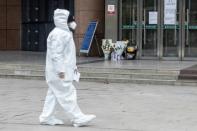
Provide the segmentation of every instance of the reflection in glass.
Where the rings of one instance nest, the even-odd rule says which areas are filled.
[[[156,35],[158,35],[157,30],[157,24],[159,23],[154,23],[153,25],[151,21],[149,21],[150,13],[155,12],[153,13],[158,13],[158,0],[144,0],[143,3],[143,22],[142,39],[143,37],[142,42],[142,56],[149,57],[155,57],[157,54],[157,40],[158,36]]]
[[[185,25],[186,23],[185,28],[185,38],[186,36],[185,41],[185,57],[197,57],[197,0],[186,0],[186,13],[185,18],[186,20]]]
[[[179,39],[180,26],[179,19],[179,6],[178,7],[177,5],[179,5],[179,1],[180,0],[177,0],[177,1],[176,9],[175,14],[176,12],[175,16],[176,14],[176,20],[175,24],[171,24],[165,25],[161,28],[163,28],[163,56],[166,57],[178,57],[178,50],[180,42]],[[163,23],[164,25],[164,22]]]
[[[122,0],[122,39],[124,40],[128,40],[131,42],[128,44],[136,45],[137,43],[137,39],[136,41],[137,37],[137,0]]]

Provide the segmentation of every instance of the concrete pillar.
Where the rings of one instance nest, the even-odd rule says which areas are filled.
[[[108,39],[112,39],[113,43],[114,42],[118,40],[118,0],[105,0],[105,38]],[[113,10],[114,7],[114,12]]]

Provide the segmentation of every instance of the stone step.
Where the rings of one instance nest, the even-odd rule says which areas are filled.
[[[4,74],[0,73],[0,78],[7,78],[20,79],[34,80],[43,80],[46,78],[42,75],[22,75],[8,74]]]
[[[189,80],[191,81],[183,80],[165,80],[149,79],[127,79],[117,78],[113,79],[98,77],[82,77],[81,80],[82,81],[100,82],[107,83],[126,83],[141,84],[145,84],[160,85],[171,85],[186,86],[195,86],[196,88],[197,84],[197,81],[193,81]]]
[[[42,70],[35,70],[21,69],[0,69],[0,73],[6,75],[6,74],[9,75],[10,74],[15,75],[19,75],[34,76],[35,74],[35,76],[39,75],[37,76],[44,76],[44,71]]]
[[[86,72],[90,73],[94,72],[107,73],[125,74],[138,73],[147,74],[145,73],[152,74],[163,74],[174,75],[178,75],[179,73],[179,71],[177,70],[159,70],[155,69],[157,70],[151,69],[129,69],[123,68],[125,69],[119,68],[101,68],[95,67],[97,68],[89,67],[79,67],[79,71],[82,72]]]
[[[112,78],[96,77],[84,77],[82,76],[80,80],[81,81],[99,82],[108,83],[126,83],[141,84],[145,84],[162,85],[171,85],[188,86],[197,86],[197,81],[176,80],[172,80],[152,79],[133,79],[117,78]],[[0,72],[0,78],[6,78],[23,79],[39,80],[43,80],[45,79],[44,75],[23,75],[7,74],[1,74]]]
[[[146,84],[163,85],[172,85],[189,86],[197,86],[197,81],[189,81],[183,80],[185,81],[181,80],[176,81],[174,80],[158,80],[142,79],[128,79],[116,78],[112,79],[100,77],[81,77],[80,81],[89,81],[96,82],[113,83],[129,83],[142,84]],[[0,78],[6,78],[23,79],[28,79],[39,80],[43,80],[45,79],[44,76],[35,75],[33,76],[34,75],[29,76],[25,75],[21,75],[5,74],[7,75],[3,74],[0,74]]]
[[[85,72],[92,73],[92,72],[113,73],[119,74],[120,73],[126,74],[137,73],[141,73],[146,74],[144,73],[153,74],[161,74],[178,75],[179,73],[179,71],[177,70],[161,70],[145,69],[135,69],[123,68],[125,69],[119,68],[109,68],[89,67],[78,66],[79,71],[81,72]],[[15,64],[17,65],[5,64],[0,64],[0,70],[6,69],[9,70],[7,69],[16,70],[25,70],[29,71],[27,70],[39,71],[43,71],[45,70],[45,66],[43,65],[19,65]]]
[[[104,73],[96,72],[81,72],[81,76],[84,77],[97,77],[112,78],[110,79],[116,78],[133,79],[147,79],[145,78],[152,79],[162,79],[171,80],[175,80],[177,79],[177,75],[173,74],[172,75],[164,74],[160,74],[140,73],[114,73],[108,72]],[[35,70],[19,69],[0,69],[0,73],[6,75],[6,74],[8,75],[13,74],[11,75],[33,76],[44,76],[45,72],[42,70]]]
[[[28,70],[44,70],[45,68],[45,66],[43,65],[31,65],[27,64],[29,65],[25,64],[0,64],[0,69],[17,69],[21,70],[19,69]]]
[[[144,73],[146,74],[142,73],[118,73],[120,74],[116,73],[107,72],[105,73],[95,72],[89,73],[91,72],[80,72],[82,77],[101,77],[113,79],[114,78],[130,79],[155,79],[170,80],[177,80],[178,76],[179,75],[160,74],[156,74]]]
[[[148,79],[127,79],[119,78],[115,78],[111,79],[113,78],[96,77],[82,77],[81,80],[84,81],[92,81],[97,82],[112,83],[128,83],[143,84],[147,84],[162,85],[175,85],[176,80],[164,80]]]
[[[117,83],[131,83],[142,84],[173,85],[186,85],[197,86],[197,81],[195,80],[191,81],[187,80],[177,80],[179,73],[179,71],[173,70],[162,70],[142,69],[131,69],[111,68],[103,68],[95,67],[97,68],[89,67],[80,67],[79,65],[79,69],[81,74],[81,81],[92,81],[96,82]],[[16,65],[4,64],[0,64],[0,78],[8,78],[27,79],[44,80],[45,71],[44,70],[45,66],[43,65]]]

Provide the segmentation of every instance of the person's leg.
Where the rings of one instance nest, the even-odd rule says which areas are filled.
[[[45,101],[42,113],[39,118],[41,124],[47,124],[51,125],[64,124],[64,122],[55,118],[54,114],[55,108],[57,104],[57,100],[52,90],[51,91],[51,87],[49,86],[46,98],[45,97]]]
[[[75,88],[72,83],[73,82],[68,82],[60,80],[55,82],[50,82],[51,87],[53,87],[55,88],[52,88],[53,92],[54,93],[56,97],[58,102],[62,108],[63,108],[65,112],[69,117],[74,124],[72,125],[77,126],[81,126],[85,125],[90,121],[96,117],[93,115],[84,115],[81,111],[77,103],[76,89]],[[54,85],[56,86],[51,86]]]
[[[76,94],[76,90],[72,84],[72,82],[65,82],[61,80],[57,80],[57,81],[50,82],[49,84],[52,90],[52,91],[54,94],[59,104],[64,110],[66,113],[67,114],[72,118],[77,118],[81,116],[82,115],[84,115],[79,108],[77,102]]]

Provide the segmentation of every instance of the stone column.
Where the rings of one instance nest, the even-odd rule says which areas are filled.
[[[113,42],[116,42],[118,39],[118,0],[105,0],[105,38],[108,39],[112,39]]]

